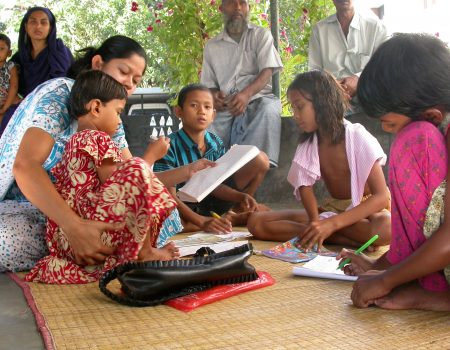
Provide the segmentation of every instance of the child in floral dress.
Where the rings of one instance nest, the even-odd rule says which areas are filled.
[[[172,242],[157,250],[156,244],[162,223],[177,205],[162,183],[153,175],[147,162],[140,158],[132,158],[123,162],[121,153],[111,139],[121,122],[120,115],[125,105],[127,93],[123,86],[108,75],[98,70],[92,70],[81,74],[76,80],[71,92],[70,101],[70,112],[78,121],[78,132],[73,135],[65,147],[65,152],[61,160],[51,171],[56,180],[55,187],[68,204],[83,218],[112,223],[123,223],[123,229],[103,232],[101,238],[104,244],[115,248],[114,253],[106,258],[104,264],[92,266],[81,266],[75,263],[75,259],[68,240],[63,231],[52,219],[48,218],[46,237],[50,255],[41,259],[26,276],[24,280],[58,284],[86,283],[98,280],[102,273],[121,263],[132,260],[170,260],[180,255],[177,249]],[[155,143],[154,150],[155,160],[163,156],[167,151],[169,145],[166,139],[162,138]]]

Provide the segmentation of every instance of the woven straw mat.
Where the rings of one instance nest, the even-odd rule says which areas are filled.
[[[352,283],[347,281],[325,280],[292,276],[292,269],[295,265],[261,256],[252,256],[250,261],[258,270],[269,272],[276,281],[274,285],[242,294],[207,305],[186,313],[164,305],[142,308],[127,307],[111,301],[99,291],[98,284],[59,286],[29,283],[38,310],[43,317],[56,349],[267,349],[441,349],[450,349],[450,313],[417,311],[389,311],[376,308],[360,309],[353,307],[350,298]],[[278,243],[253,241],[255,249],[266,249],[274,246]]]

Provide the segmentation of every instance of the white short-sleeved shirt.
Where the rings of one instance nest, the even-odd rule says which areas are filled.
[[[353,75],[359,75],[379,45],[385,41],[388,37],[385,26],[375,17],[366,16],[356,12],[350,24],[349,31],[346,39],[336,15],[336,13],[320,21],[313,27],[309,45],[309,69],[325,69],[339,79]]]
[[[263,28],[249,24],[238,43],[231,38],[225,30],[218,35],[207,42],[204,50],[202,71],[201,74],[201,83],[210,88],[216,88],[228,94],[236,89],[241,91],[252,82],[263,69],[268,68],[273,68],[275,73],[282,68],[281,58],[273,44],[273,38],[270,32]],[[271,94],[272,90],[271,81],[258,93],[252,99]]]

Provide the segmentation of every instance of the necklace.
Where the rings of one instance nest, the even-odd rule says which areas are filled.
[[[204,154],[206,150],[206,146],[205,142],[202,146],[198,145],[198,148],[201,154]]]

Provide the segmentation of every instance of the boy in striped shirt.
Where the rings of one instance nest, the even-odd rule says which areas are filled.
[[[232,231],[232,225],[241,224],[246,224],[245,220],[248,216],[239,214],[256,211],[259,205],[253,197],[269,168],[269,160],[265,153],[261,152],[258,156],[248,163],[222,184],[203,200],[198,203],[191,203],[183,202],[176,197],[176,190],[185,184],[180,184],[169,189],[177,202],[185,232],[200,230],[219,233]],[[174,111],[181,120],[183,125],[182,129],[170,135],[170,147],[165,157],[156,162],[154,166],[154,172],[167,170],[188,164],[202,158],[215,161],[228,151],[219,137],[207,130],[215,118],[216,113],[212,93],[207,87],[199,84],[192,84],[183,88],[178,95],[178,104]],[[210,217],[211,211],[221,214],[227,213],[232,208],[238,215],[229,214],[219,218]]]

